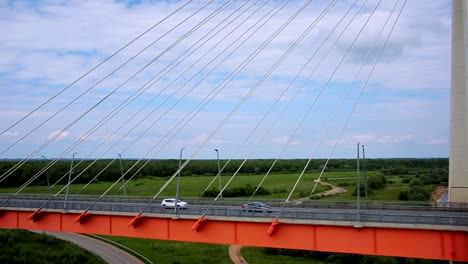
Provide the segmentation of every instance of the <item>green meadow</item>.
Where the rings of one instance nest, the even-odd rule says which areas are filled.
[[[201,263],[208,264],[232,264],[228,252],[228,245],[221,245],[183,242],[154,240],[146,239],[139,239],[119,237],[104,237],[136,251],[144,256],[154,263],[183,264]],[[273,255],[263,248],[246,247],[241,250],[243,255],[249,263],[265,263],[278,264],[299,263],[316,264],[327,263],[322,261],[316,260],[302,256]]]
[[[298,179],[299,174],[272,174],[267,176],[262,186],[268,190],[270,194],[257,196],[263,198],[286,198],[288,194]],[[167,182],[168,178],[156,177],[145,177],[132,180],[126,183],[127,195],[136,196],[152,196],[157,193],[162,186]],[[199,197],[214,178],[214,176],[182,176],[180,180],[180,188],[179,192],[181,197]],[[230,180],[232,180],[226,189],[249,186],[256,187],[261,181],[264,175],[252,174],[246,175],[238,175],[231,179],[231,175],[223,175],[221,178],[223,186]],[[114,184],[110,182],[96,182],[90,184],[84,189],[85,184],[71,184],[69,191],[70,194],[101,194],[110,188]],[[292,197],[297,198],[309,196],[314,186],[314,179],[318,178],[318,173],[304,174],[300,180]],[[331,172],[323,174],[322,178],[343,178],[350,179],[355,178],[356,172]],[[41,186],[27,186],[21,193],[48,193],[47,186]],[[175,178],[160,195],[163,196],[172,196],[176,194],[177,178]],[[118,182],[108,193],[108,195],[123,195],[122,182]],[[66,186],[62,183],[55,186],[51,189],[50,193],[57,193]],[[0,192],[7,193],[15,192],[18,188],[1,188]],[[326,186],[318,185],[315,193],[330,189]],[[217,178],[210,187],[219,190],[219,184]],[[63,189],[61,193],[65,193]]]
[[[355,199],[356,179],[356,171],[335,171],[333,172],[327,172],[322,175],[321,180],[347,190],[347,192],[331,196],[323,197],[318,197],[321,199],[344,200],[350,200]],[[285,199],[299,177],[299,173],[292,173],[290,174],[272,174],[267,176],[262,186],[270,192],[266,195],[256,195],[255,197],[267,199],[270,198]],[[168,177],[144,177],[131,180],[126,183],[127,196],[154,196],[167,181]],[[215,176],[182,176],[180,179],[180,197],[199,197],[213,180]],[[407,184],[402,182],[403,176],[387,176],[387,184],[384,188],[370,192],[369,199],[374,200],[398,200],[398,196],[401,191],[407,187]],[[224,175],[221,177],[223,186],[230,180],[227,190],[232,188],[249,186],[254,187],[258,186],[264,176],[260,174],[248,174],[246,175],[237,175],[233,178],[229,175]],[[109,189],[114,184],[110,182],[95,182],[90,184],[84,189],[85,184],[71,184],[69,194],[83,194],[100,195]],[[310,196],[313,188],[315,184],[314,180],[318,178],[319,173],[309,173],[303,175],[298,184],[292,196],[293,199],[301,198]],[[54,194],[62,190],[61,193],[65,193],[64,183],[55,185],[49,192],[46,186],[28,186],[20,193],[36,193],[34,194],[50,193]],[[177,178],[175,178],[159,196],[166,197],[174,196],[176,192]],[[108,191],[107,195],[123,195],[122,182],[118,182]],[[313,194],[316,194],[328,190],[330,187],[319,184]],[[0,192],[5,193],[14,193],[18,188],[0,188]],[[217,191],[219,184],[218,179],[216,179],[209,189],[215,188]],[[368,171],[367,177],[380,174],[382,172],[376,171]],[[361,172],[361,183],[364,183],[364,176]]]

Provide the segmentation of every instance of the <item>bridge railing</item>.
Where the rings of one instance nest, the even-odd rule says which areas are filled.
[[[425,202],[403,201],[385,201],[369,200],[367,201],[361,201],[360,205],[361,209],[379,209],[405,210],[442,211],[468,211],[468,203],[444,202]],[[299,200],[293,200],[287,203],[284,207],[291,208],[325,208],[348,209],[356,208],[356,200],[333,200],[301,199]],[[104,202],[129,203],[148,203],[152,197],[142,196],[109,196],[99,199]],[[248,202],[248,198],[221,198],[214,205],[233,206],[240,206],[244,203]],[[22,194],[14,197],[14,200],[40,200],[45,202],[53,196],[50,194]],[[180,198],[189,204],[208,205],[212,203],[212,198],[188,197]],[[100,196],[94,195],[68,195],[68,201],[94,201]],[[279,199],[271,199],[259,198],[254,200],[267,204],[274,207],[283,206],[285,200]],[[174,197],[161,197],[152,203],[159,204],[164,199]],[[7,199],[11,194],[0,194],[0,199]],[[58,195],[54,200],[64,200],[65,195]]]
[[[422,208],[430,209],[430,207],[417,207],[413,204],[397,207],[398,203],[389,203],[384,207],[371,209],[364,207],[359,212],[353,207],[351,202],[340,201],[335,203],[316,203],[312,206],[307,204],[302,207],[293,204],[285,208],[281,215],[281,219],[298,219],[324,221],[347,222],[366,222],[390,224],[442,225],[455,226],[468,226],[468,211],[459,207],[456,211],[435,210],[422,210]],[[273,200],[268,201],[273,207],[269,210],[245,210],[241,206],[243,199],[224,199],[208,210],[208,199],[194,200],[187,199],[191,202],[188,207],[176,211],[172,208],[163,207],[157,201],[148,206],[144,213],[150,214],[173,215],[185,215],[200,216],[206,212],[206,216],[235,217],[258,218],[275,218],[279,214],[281,202]],[[116,212],[139,213],[145,206],[149,199],[148,197],[129,198],[115,197],[107,197],[94,205],[91,212]],[[7,202],[4,207],[15,208],[22,208],[34,210],[42,206],[48,197],[31,195],[15,197]],[[85,211],[94,201],[96,197],[88,196],[71,196],[68,200],[65,212],[72,210],[79,211]],[[52,200],[43,208],[64,210],[64,202],[58,196],[56,200]],[[0,202],[6,198],[0,196]]]

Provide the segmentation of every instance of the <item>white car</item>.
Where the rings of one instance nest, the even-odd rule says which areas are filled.
[[[175,207],[176,205],[176,200],[177,202],[177,207],[184,208],[188,207],[187,206],[187,203],[179,199],[169,198],[171,199],[165,199],[161,202],[161,206],[166,207]]]

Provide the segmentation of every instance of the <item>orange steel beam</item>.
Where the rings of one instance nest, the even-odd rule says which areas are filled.
[[[304,224],[281,222],[274,223],[274,233],[271,222],[257,222],[237,220],[187,219],[148,215],[139,218],[138,225],[128,225],[135,217],[131,215],[113,214],[106,215],[95,213],[87,215],[76,221],[80,217],[80,213],[70,213],[46,211],[40,211],[40,217],[30,218],[32,211],[20,211],[4,209],[0,215],[0,227],[36,230],[82,233],[105,235],[180,241],[219,244],[232,244],[248,246],[298,249],[319,251],[418,258],[464,261],[468,261],[468,232],[453,230],[434,230],[412,229],[381,227],[363,227]]]

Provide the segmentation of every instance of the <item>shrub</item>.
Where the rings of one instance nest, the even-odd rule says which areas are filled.
[[[417,201],[424,201],[428,200],[430,195],[429,194],[423,187],[419,186],[414,186],[410,188],[408,192],[408,200]]]
[[[401,190],[398,196],[399,200],[402,200],[407,201],[408,199],[408,192],[407,190],[403,190],[402,192]]]
[[[256,188],[257,187],[249,186],[251,185],[247,185],[243,187],[235,187],[227,189],[223,192],[223,197],[234,197],[251,196],[254,192]],[[218,195],[219,191],[218,189],[214,188],[207,191],[203,194],[203,197],[215,197]],[[261,186],[260,186],[255,194],[260,195],[268,195],[272,193],[267,189]],[[280,192],[283,190],[279,190]]]
[[[422,181],[418,178],[414,178],[409,182],[409,186],[411,187],[416,186],[421,186],[425,185],[423,183],[423,181]]]
[[[368,186],[369,190],[373,190],[380,189],[385,187],[387,182],[386,177],[383,175],[373,175],[368,178]]]

